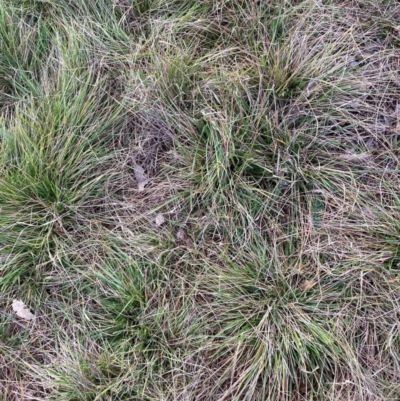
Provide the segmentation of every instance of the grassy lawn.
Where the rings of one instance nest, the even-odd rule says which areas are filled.
[[[389,0],[0,0],[0,400],[109,401],[399,401],[400,389],[400,2]],[[12,309],[14,300],[22,301],[35,317],[23,318]]]

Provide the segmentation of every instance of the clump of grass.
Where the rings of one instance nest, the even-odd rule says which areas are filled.
[[[0,121],[0,399],[15,400],[341,400],[394,400],[399,398],[400,345],[397,324],[400,307],[398,140],[400,123],[399,42],[400,6],[384,1],[321,2],[293,1],[208,3],[151,1],[28,2],[0,3]],[[28,323],[14,315],[10,306],[13,299],[22,299],[37,317]],[[140,189],[134,173],[139,164],[149,181]]]

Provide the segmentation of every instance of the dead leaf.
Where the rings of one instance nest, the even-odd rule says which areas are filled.
[[[316,281],[311,280],[307,280],[300,286],[300,290],[302,291],[306,291],[314,287],[317,283]]]
[[[161,213],[157,215],[155,219],[155,222],[157,226],[161,226],[164,222],[165,224],[165,219],[163,215]]]
[[[357,101],[358,100],[354,100],[352,101],[348,104],[350,108],[356,109],[360,109],[362,107],[362,103]]]
[[[181,228],[179,229],[178,230],[176,234],[177,239],[181,240],[185,240],[186,238],[186,232]]]
[[[139,165],[135,165],[134,167],[134,171],[135,177],[137,181],[138,185],[138,191],[141,192],[144,190],[146,185],[149,181],[147,176],[144,171],[144,169],[143,167]]]
[[[33,315],[29,309],[24,303],[23,301],[19,300],[14,300],[12,304],[12,307],[17,316],[18,316],[26,320],[31,320],[36,316],[34,315]]]
[[[339,159],[351,161],[360,160],[362,160],[366,159],[370,157],[370,153],[369,152],[366,152],[358,154],[353,153],[349,153],[343,154],[338,156]]]

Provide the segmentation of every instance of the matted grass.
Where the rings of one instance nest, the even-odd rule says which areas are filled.
[[[76,0],[0,0],[0,400],[117,401],[211,401],[400,400],[400,151],[400,4],[390,0],[285,0],[257,1]],[[17,316],[11,307],[14,299],[22,300],[36,316],[31,322]],[[149,181],[143,191],[137,186],[137,165],[143,168]]]

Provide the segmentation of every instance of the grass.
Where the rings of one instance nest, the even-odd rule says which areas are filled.
[[[400,399],[400,190],[399,169],[400,101],[400,5],[390,0],[316,1],[287,0],[263,2],[229,1],[102,0],[98,1],[36,0],[0,1],[0,400],[136,401],[183,400],[207,401],[396,400]],[[13,299],[21,299],[36,316],[31,322],[16,316],[11,307]],[[136,165],[143,167],[150,182],[140,191],[135,176]]]

